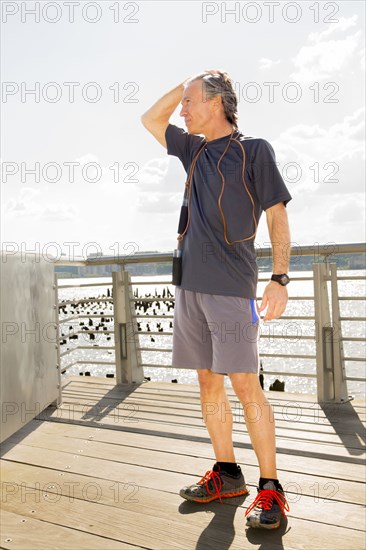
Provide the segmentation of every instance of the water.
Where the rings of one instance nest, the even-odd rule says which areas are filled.
[[[315,340],[303,340],[300,336],[314,336],[314,320],[288,320],[278,319],[261,325],[260,353],[303,354],[315,354]],[[303,359],[272,357],[262,357],[263,369],[276,372],[287,371],[300,375],[284,377],[278,374],[279,380],[285,380],[285,391],[316,394],[316,378],[301,377],[302,373],[316,374],[315,358]],[[87,346],[93,345],[93,349],[75,351],[62,359],[62,367],[77,360],[114,361],[114,334],[95,334],[95,340],[91,341],[89,336],[83,332],[77,340],[71,340],[61,347],[61,351],[74,348],[78,345]],[[107,288],[112,289],[111,278],[85,278],[81,279],[60,279],[59,300],[79,299],[107,295]],[[154,337],[155,342],[151,341],[151,335],[140,335],[140,347],[163,348],[172,348],[171,325],[172,319],[154,319],[153,309],[157,310],[156,303],[146,311],[151,315],[151,319],[144,318],[140,320],[142,331],[146,331],[148,325],[152,331],[158,331],[157,323],[161,322],[162,334]],[[132,277],[132,282],[139,285],[133,287],[134,291],[138,288],[138,296],[161,294],[168,288],[173,296],[175,287],[169,284],[170,276],[159,275],[146,277],[138,276]],[[153,380],[169,382],[175,378],[181,383],[197,383],[197,375],[195,370],[187,369],[175,369],[166,367],[154,368],[144,367],[144,374]],[[311,272],[297,272],[290,273],[292,281],[288,288],[291,297],[313,296],[313,281],[295,281],[296,277],[312,276]],[[289,301],[284,315],[307,316],[315,315],[313,300]],[[113,332],[114,324],[113,319],[107,316],[113,314],[113,304],[108,302],[83,308],[79,306],[79,313],[97,313],[107,318],[103,325]],[[74,365],[63,376],[76,375],[80,372],[90,371],[92,375],[105,377],[107,373],[114,373],[114,365]],[[365,296],[365,281],[349,280],[338,282],[339,296]],[[365,316],[365,301],[344,301],[340,300],[340,316]],[[342,337],[365,337],[365,322],[342,321]],[[171,361],[171,352],[141,352],[143,363],[170,365]],[[345,357],[365,358],[365,342],[345,342],[343,346]],[[347,376],[365,377],[365,362],[345,361]],[[83,318],[61,325],[63,334],[73,334],[80,329],[79,323],[84,322],[88,326],[88,318]],[[365,397],[365,383],[348,381],[349,394],[360,397]],[[100,284],[105,282],[111,285],[80,288],[61,289],[62,285],[71,284],[93,283]],[[338,276],[348,276],[365,275],[365,270],[338,271]],[[265,375],[265,390],[276,379],[275,375]],[[146,280],[167,281],[161,285],[143,285]],[[258,287],[258,296],[262,295],[266,282],[259,282]],[[160,313],[173,314],[173,308],[168,312],[162,301]],[[98,350],[98,346],[111,346],[110,350]],[[225,376],[225,384],[230,387],[230,380]],[[66,315],[72,318],[70,305]],[[101,319],[93,318],[94,327]],[[66,317],[61,310],[60,320]],[[260,273],[260,278],[268,276],[268,274]],[[280,340],[272,337],[281,335]]]

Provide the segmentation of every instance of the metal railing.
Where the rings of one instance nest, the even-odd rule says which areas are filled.
[[[313,276],[302,276],[300,270],[292,277],[291,288],[298,282],[305,281],[314,282],[314,295],[289,296],[289,304],[301,301],[313,306],[314,314],[298,315],[283,315],[281,322],[309,322],[314,324],[314,334],[286,334],[286,340],[314,342],[316,353],[284,353],[277,351],[260,353],[261,359],[281,358],[287,361],[294,360],[311,360],[316,367],[313,372],[301,372],[290,370],[276,370],[264,369],[264,374],[276,376],[313,378],[317,380],[318,400],[342,402],[348,399],[347,381],[364,382],[365,376],[346,376],[345,362],[360,363],[364,358],[345,355],[343,347],[344,342],[365,342],[365,336],[342,336],[343,322],[364,323],[366,319],[364,315],[340,315],[340,302],[364,301],[366,296],[338,295],[338,281],[365,281],[366,277],[357,275],[338,276],[336,266],[330,260],[335,258],[337,254],[365,253],[365,245],[361,244],[337,245],[333,243],[329,245],[292,247],[291,256],[313,256],[316,261],[313,265]],[[66,285],[61,288],[99,286],[112,287],[112,296],[97,297],[59,302],[59,309],[86,304],[109,303],[113,305],[113,312],[88,313],[75,314],[59,320],[60,327],[76,320],[86,319],[107,318],[113,319],[113,328],[100,331],[95,328],[85,327],[60,338],[60,344],[82,334],[102,334],[114,336],[114,345],[107,346],[97,345],[79,346],[60,353],[61,358],[72,355],[75,350],[114,350],[115,361],[88,360],[78,359],[61,368],[63,373],[73,365],[94,364],[115,366],[117,383],[143,381],[144,368],[159,368],[174,367],[174,365],[159,363],[147,363],[142,360],[142,353],[171,353],[172,347],[157,347],[141,345],[140,336],[158,337],[172,335],[172,331],[147,331],[139,330],[138,319],[169,320],[173,323],[174,315],[165,312],[152,314],[139,314],[135,307],[142,301],[147,305],[167,303],[174,303],[174,296],[161,297],[153,296],[138,297],[132,293],[134,287],[153,285],[157,286],[166,285],[167,290],[172,281],[156,280],[134,282],[126,268],[129,264],[142,263],[157,263],[171,261],[172,254],[159,253],[130,256],[94,258],[90,260],[70,261],[57,261],[56,265],[102,266],[111,265],[121,266],[121,270],[112,273],[111,282],[86,283],[81,285]],[[275,334],[261,334],[261,339],[281,342],[283,336]],[[266,258],[271,256],[271,248],[260,250],[260,257]],[[268,281],[268,277],[259,276],[259,284]]]

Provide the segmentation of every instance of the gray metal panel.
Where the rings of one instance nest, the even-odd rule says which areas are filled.
[[[0,395],[2,415],[0,441],[4,440],[26,424],[50,404],[56,401],[60,403],[60,371],[57,367],[56,322],[54,264],[35,254],[27,254],[25,258],[18,254],[10,256],[1,251],[1,322],[2,332],[0,378],[1,382]]]

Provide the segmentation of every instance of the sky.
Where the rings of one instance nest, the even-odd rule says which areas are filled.
[[[226,70],[234,80],[239,102],[239,128],[244,135],[264,138],[273,145],[278,166],[293,198],[287,207],[293,244],[364,242],[365,238],[365,134],[365,56],[364,1],[314,2],[206,2],[192,1],[154,2],[79,2],[1,2],[1,105],[1,243],[5,251],[38,251],[45,255],[85,258],[90,254],[129,254],[144,251],[170,252],[176,247],[177,228],[186,175],[179,160],[170,155],[141,124],[140,117],[157,99],[189,77],[207,69]],[[262,214],[255,242],[258,247],[270,246],[265,213]],[[178,108],[169,121],[185,129]]]

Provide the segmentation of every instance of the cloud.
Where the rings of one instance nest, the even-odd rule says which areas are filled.
[[[352,62],[356,52],[362,50],[362,31],[360,30],[346,37],[337,38],[336,34],[342,34],[355,25],[358,17],[355,15],[349,18],[340,18],[338,23],[330,23],[329,27],[324,31],[320,32],[310,33],[308,37],[310,44],[302,47],[298,53],[292,60],[296,70],[289,77],[295,81],[307,83],[322,80],[339,75],[343,76],[342,71],[352,66]]]
[[[143,193],[138,196],[137,206],[137,210],[140,212],[150,213],[175,214],[179,211],[180,206],[182,202],[182,195],[179,193],[160,193],[151,192],[147,193]]]
[[[169,158],[154,158],[149,161],[143,166],[139,172],[140,189],[149,188],[150,191],[152,185],[159,187],[164,181],[166,177],[168,171],[169,163]]]
[[[319,197],[319,191],[310,191],[305,194],[300,194],[287,204],[287,209],[292,243],[302,245],[318,243],[353,242],[360,242],[364,240],[365,224],[363,210],[364,198],[361,193],[352,195],[348,197],[341,193],[334,193]],[[256,242],[262,246],[269,241],[268,232],[265,221],[265,216],[261,217]]]
[[[40,220],[45,221],[59,222],[68,221],[72,222],[77,221],[78,217],[79,211],[75,206],[71,205],[59,205],[55,206],[47,206],[38,212],[37,216]]]
[[[301,195],[303,200],[309,193],[315,192],[319,195],[339,193],[364,192],[364,161],[365,157],[364,146],[365,118],[365,107],[357,108],[351,115],[345,116],[342,121],[326,128],[318,124],[312,125],[298,124],[287,129],[279,135],[278,139],[272,143],[276,153],[276,159],[279,164],[280,171],[288,184],[291,193],[294,197]],[[295,163],[299,166],[298,173],[301,177],[296,182],[293,172],[283,173],[283,166],[288,163]],[[297,203],[297,207],[301,208],[302,203]]]
[[[7,201],[3,204],[2,211],[3,215],[6,214],[20,212],[24,211],[23,212],[27,210],[27,207],[24,202],[18,200],[13,198],[12,198]]]
[[[34,212],[35,205],[34,200],[40,193],[39,189],[28,187],[24,187],[20,189],[19,197],[15,198],[13,197],[7,200],[4,204],[2,208],[2,214],[12,214],[21,213],[25,214]]]
[[[360,196],[354,196],[350,197],[345,200],[343,196],[339,196],[338,199],[339,202],[333,206],[328,215],[328,219],[330,223],[341,224],[354,224],[357,219],[358,223],[362,223],[365,218],[364,202],[364,198],[361,194]],[[360,235],[360,239],[364,239]]]
[[[274,61],[270,59],[266,58],[260,58],[259,63],[260,63],[259,70],[266,70],[271,68],[276,65],[280,64],[280,60]]]
[[[94,162],[99,164],[99,157],[91,153],[87,153],[82,156],[75,159],[74,162],[76,162],[80,163],[81,166],[83,166],[88,163]]]
[[[168,215],[173,214],[178,215],[183,198],[184,190],[184,186],[186,179],[186,174],[180,161],[172,156],[165,158],[156,158],[151,160],[144,165],[140,171],[139,176],[140,182],[138,188],[136,208],[136,213],[159,213]]]
[[[350,28],[355,26],[358,18],[356,14],[351,17],[347,18],[341,17],[335,24],[331,22],[329,26],[326,30],[319,32],[310,33],[309,38],[312,41],[316,43],[322,42],[326,38],[327,38],[333,34],[340,32],[344,32]]]
[[[288,144],[296,148],[302,146],[306,143],[309,151],[315,151],[328,154],[331,152],[338,157],[354,150],[363,151],[363,144],[365,132],[365,107],[360,107],[354,111],[351,115],[346,115],[341,122],[337,122],[327,129],[317,124],[312,125],[298,124],[287,129],[280,134],[279,143],[286,142],[286,149]]]
[[[3,215],[17,216],[22,217],[30,217],[34,220],[44,220],[53,222],[62,221],[75,221],[80,211],[73,205],[64,205],[60,204],[52,205],[41,205],[38,198],[40,196],[41,190],[29,187],[24,187],[20,189],[19,196],[9,198],[5,203],[2,210]]]

